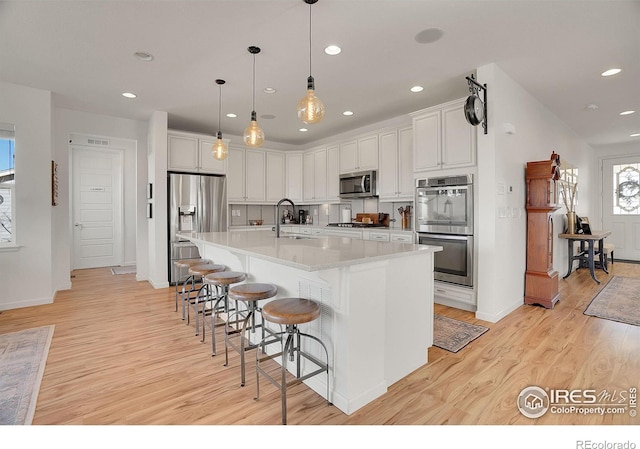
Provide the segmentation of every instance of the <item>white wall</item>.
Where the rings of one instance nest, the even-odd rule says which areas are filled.
[[[168,116],[166,112],[155,111],[149,121],[148,128],[148,182],[153,183],[154,197],[151,201],[153,208],[153,218],[147,220],[149,241],[148,253],[149,265],[149,283],[156,288],[168,287],[168,235],[167,206],[167,146]]]
[[[8,83],[0,82],[0,122],[15,124],[15,165],[16,169],[15,184],[15,231],[16,243],[21,247],[16,251],[0,251],[0,310],[22,307],[53,302],[54,282],[52,271],[52,251],[53,243],[58,237],[61,230],[51,225],[55,207],[51,206],[52,114],[51,92]]]
[[[592,167],[593,150],[581,140],[563,123],[496,65],[491,64],[477,69],[477,80],[488,85],[488,134],[484,136],[482,128],[478,126],[478,191],[479,203],[477,235],[478,243],[478,302],[477,317],[494,323],[523,304],[526,263],[526,248],[525,169],[527,161],[548,160],[553,150],[579,169],[580,204],[577,211],[579,215],[591,215],[592,187],[596,181]],[[567,249],[565,240],[556,238],[554,245],[554,268],[559,271],[561,281],[567,269]],[[565,211],[563,207],[554,214],[555,234],[563,232]],[[512,135],[505,133],[505,124],[510,124],[515,131]],[[501,211],[507,214],[505,218],[500,218]],[[501,194],[503,185],[507,192]]]
[[[147,126],[145,122],[60,108],[55,108],[54,113],[54,147],[55,157],[59,164],[60,188],[60,210],[64,212],[57,215],[55,219],[57,228],[61,231],[56,244],[56,256],[59,262],[55,266],[56,278],[68,277],[71,270],[71,251],[72,247],[70,219],[71,198],[69,188],[70,163],[69,146],[69,138],[71,134],[80,134],[128,141],[120,145],[124,151],[124,172],[123,209],[124,227],[123,232],[124,254],[123,264],[128,265],[137,265],[137,280],[146,279],[148,274],[147,247],[147,232],[144,208],[136,205],[146,203],[146,175],[147,154],[146,138]],[[137,255],[142,253],[143,257],[138,259]],[[61,285],[59,289],[65,288]]]

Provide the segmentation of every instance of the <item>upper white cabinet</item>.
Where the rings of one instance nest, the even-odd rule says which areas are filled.
[[[266,176],[265,180],[266,184],[266,201],[276,203],[281,199],[285,197],[286,187],[286,182],[287,178],[285,174],[285,154],[274,152],[266,152]]]
[[[435,107],[422,110],[411,114],[413,118],[413,132],[414,136],[413,165],[413,172],[472,166],[476,165],[476,129],[466,121],[464,113],[464,98]]]
[[[303,198],[303,153],[286,153],[286,197],[293,201],[295,203],[300,203]]]
[[[265,150],[248,149],[237,147],[230,147],[228,158],[227,191],[228,202],[233,203],[249,202],[252,203],[260,203],[266,201],[266,154]]]
[[[337,144],[326,148],[316,149],[304,153],[303,160],[303,202],[317,203],[324,202],[329,202],[334,203],[339,201],[339,148]]]
[[[340,158],[340,151],[338,145],[328,146],[327,149],[326,190],[326,200],[329,202],[340,202],[339,193],[339,176],[340,172],[339,168]]]
[[[358,139],[340,144],[340,173],[349,173],[368,170],[374,170],[378,168],[378,134],[369,136],[365,136]]]
[[[327,155],[326,148],[309,152],[304,154],[303,169],[303,200],[310,202],[318,202],[326,199],[327,195]]]
[[[379,150],[380,148],[378,177],[379,197],[380,201],[413,200],[414,191],[413,178],[413,131],[412,127],[408,126],[382,133],[379,136]]]
[[[201,173],[206,173],[225,174],[227,169],[227,164],[226,160],[219,161],[212,156],[211,152],[211,148],[215,141],[212,137],[173,131],[168,132],[168,170]]]

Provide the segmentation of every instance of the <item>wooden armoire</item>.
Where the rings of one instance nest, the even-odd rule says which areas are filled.
[[[526,199],[527,221],[527,258],[525,278],[525,304],[537,304],[551,309],[559,299],[558,286],[558,272],[553,268],[554,234],[552,213],[559,208],[556,182],[560,175],[559,168],[560,163],[559,156],[553,152],[550,160],[528,162],[526,168]]]

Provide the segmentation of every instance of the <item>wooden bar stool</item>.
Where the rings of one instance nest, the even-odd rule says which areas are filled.
[[[269,322],[285,326],[285,331],[273,334],[280,337],[280,342],[286,334],[286,340],[281,352],[269,355],[263,355],[257,354],[256,361],[256,388],[257,394],[255,399],[259,400],[259,374],[265,376],[270,382],[281,390],[282,412],[282,424],[286,424],[287,419],[286,408],[286,392],[287,388],[302,382],[307,379],[323,372],[327,373],[327,404],[332,405],[330,401],[328,351],[323,342],[317,337],[301,332],[298,327],[301,324],[313,321],[319,317],[321,312],[319,303],[311,300],[300,298],[285,298],[274,300],[266,304],[262,309],[262,318]],[[324,351],[326,362],[323,362],[311,354],[303,350],[301,343],[302,336],[318,342]],[[262,362],[273,359],[281,356],[280,380],[274,378],[261,367]],[[295,380],[286,381],[287,369],[287,361],[296,361]],[[311,362],[311,369],[303,373],[301,363],[303,358]]]
[[[207,284],[203,283],[202,280],[205,276],[211,273],[218,272],[226,270],[226,266],[218,264],[206,263],[208,264],[200,264],[189,267],[188,273],[196,279],[199,279],[201,284],[194,297],[186,296],[188,297],[183,296],[183,301],[182,305],[184,314],[185,304],[186,307],[187,324],[190,324],[190,310],[193,306],[195,314],[195,335],[199,335],[199,327],[200,303],[205,301],[211,299],[211,293]],[[206,292],[206,299],[205,299],[202,292]]]
[[[234,286],[230,288],[228,294],[229,298],[236,301],[244,304],[246,308],[242,311],[237,305],[233,314],[233,319],[228,319],[225,326],[225,362],[224,366],[228,366],[228,348],[231,347],[237,351],[240,355],[241,363],[241,386],[245,386],[245,352],[254,349],[259,345],[251,342],[249,333],[254,333],[257,328],[262,329],[262,340],[264,340],[264,326],[260,323],[256,322],[257,315],[260,311],[258,305],[258,301],[274,297],[277,293],[277,288],[275,285],[266,283],[246,283]],[[239,337],[239,345],[234,341],[233,336]],[[237,328],[241,322],[243,326]],[[230,324],[234,325],[233,329]]]
[[[227,313],[227,321],[230,310],[229,305],[228,296],[229,286],[242,282],[246,279],[246,274],[242,272],[232,271],[220,271],[204,275],[203,282],[216,289],[216,298],[210,309],[204,311],[204,302],[203,305],[202,340],[204,343],[205,337],[206,320],[203,316],[210,315],[210,327],[212,335],[212,356],[216,356],[215,328],[224,325],[224,322],[216,324],[216,319],[221,312]]]
[[[194,277],[188,273],[188,269],[192,266],[202,264],[212,263],[209,259],[194,258],[192,259],[182,259],[174,261],[174,265],[178,269],[178,273],[182,274],[179,278],[175,285],[175,311],[178,312],[178,298],[180,295],[181,301],[184,295],[197,291]],[[186,288],[188,283],[192,284],[187,294]],[[183,309],[182,319],[186,319],[185,318]],[[182,289],[180,293],[180,285]]]

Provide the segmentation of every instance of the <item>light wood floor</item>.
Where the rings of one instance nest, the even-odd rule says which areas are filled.
[[[255,378],[251,369],[246,388],[239,387],[239,357],[232,353],[230,367],[223,367],[224,349],[211,358],[209,339],[203,344],[174,310],[173,288],[154,290],[146,282],[135,282],[135,275],[112,275],[109,269],[75,270],[72,290],[59,292],[54,304],[0,312],[0,334],[48,324],[56,325],[33,424],[280,424],[279,392],[263,379],[260,402],[254,401]],[[525,386],[536,385],[543,388],[623,390],[640,385],[640,327],[582,315],[585,308],[610,277],[598,271],[602,285],[594,284],[586,270],[580,270],[567,280],[560,280],[561,300],[553,310],[524,305],[496,324],[477,321],[472,313],[436,305],[436,313],[488,326],[491,330],[455,355],[437,348],[428,349],[429,363],[392,386],[386,394],[348,417],[303,385],[294,388],[289,394],[289,424],[640,424],[640,418],[614,414],[584,416],[548,414],[536,420],[523,417],[516,408],[516,397]],[[615,263],[610,274],[640,277],[640,265]]]

